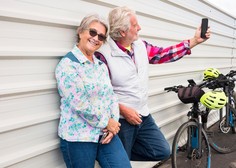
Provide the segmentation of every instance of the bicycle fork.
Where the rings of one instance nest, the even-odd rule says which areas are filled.
[[[193,159],[198,159],[202,157],[202,121],[200,115],[198,118],[198,127],[196,128],[193,127],[188,130],[189,139],[188,144],[189,142],[189,146],[191,146],[191,150],[190,148],[188,152],[190,158]]]
[[[226,86],[226,90],[227,90],[226,94],[228,97],[228,105],[226,105],[226,127],[229,127],[233,128],[234,126],[234,121],[233,112],[235,115],[235,111],[232,111],[236,108],[234,107],[235,101],[233,97],[232,99],[232,94],[234,94],[229,91],[228,90],[228,86]]]

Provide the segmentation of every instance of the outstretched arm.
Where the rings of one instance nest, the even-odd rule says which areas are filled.
[[[210,37],[211,31],[210,33],[210,29],[209,27],[206,33],[206,39],[204,39],[200,37],[201,31],[201,27],[198,27],[193,38],[190,39],[190,48],[192,48],[201,43],[205,41],[210,38]]]
[[[198,27],[195,33],[194,37],[188,40],[185,40],[178,44],[164,48],[162,47],[155,46],[145,41],[144,42],[145,46],[146,46],[149,62],[151,64],[159,64],[177,61],[178,60],[182,58],[183,56],[191,54],[191,48],[192,48],[201,43],[205,41],[210,38],[210,31],[209,27],[206,33],[206,39],[201,38],[200,36],[201,32],[201,28],[199,27]]]

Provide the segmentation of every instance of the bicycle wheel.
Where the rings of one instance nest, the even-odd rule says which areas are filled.
[[[220,115],[223,117],[216,121],[215,123],[208,127],[206,131],[209,139],[209,142],[212,148],[219,153],[223,153],[224,154],[229,153],[236,150],[236,146],[235,141],[236,143],[235,124],[235,116],[233,113],[234,110],[235,112],[234,104],[233,106],[229,106],[230,115],[229,116],[229,122],[227,125],[226,112],[225,113],[226,108],[225,107],[221,109],[220,110]],[[228,105],[227,103],[226,106]]]
[[[207,136],[204,130],[202,128],[202,149],[200,152],[199,150],[197,138],[198,138],[198,126],[196,122],[192,121],[189,121],[185,123],[178,129],[173,141],[172,148],[172,154],[171,158],[173,168],[200,168],[198,167],[205,168],[210,168],[211,158],[210,147],[209,143],[207,139]]]

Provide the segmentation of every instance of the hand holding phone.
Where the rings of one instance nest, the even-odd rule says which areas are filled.
[[[203,18],[202,20],[201,27],[201,38],[205,39],[207,37],[205,35],[207,31],[208,27],[208,19],[207,18]]]
[[[108,132],[104,132],[99,142],[99,143],[103,143],[101,142],[108,136],[109,132],[107,131]]]

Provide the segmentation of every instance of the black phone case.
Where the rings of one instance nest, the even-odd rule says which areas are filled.
[[[103,143],[101,142],[108,136],[109,132],[104,132],[100,140],[99,139],[99,143]]]
[[[201,29],[201,38],[206,38],[206,36],[205,35],[208,28],[208,19],[207,18],[203,18],[202,20]]]

